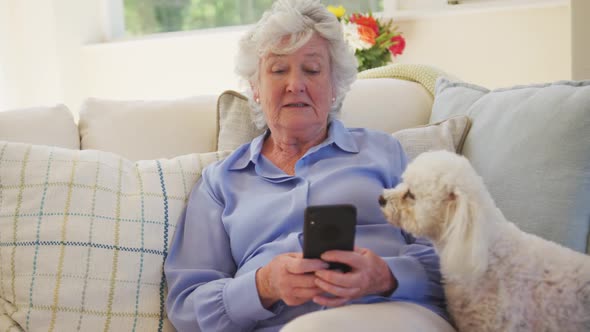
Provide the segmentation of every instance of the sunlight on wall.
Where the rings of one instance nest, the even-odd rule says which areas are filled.
[[[143,39],[88,46],[83,48],[83,56],[84,70],[88,78],[88,96],[121,99],[151,99],[185,97],[200,94],[218,94],[228,89],[240,90],[238,78],[234,73],[234,61],[237,51],[238,40],[245,31],[244,27],[238,28],[219,29],[199,32],[163,34],[155,37]]]
[[[167,99],[201,95],[216,95],[227,89],[243,91],[234,72],[234,60],[239,39],[248,27],[239,27],[160,34],[138,39],[103,42],[115,33],[104,29],[104,18],[99,14],[106,0],[55,0],[49,1],[22,0],[16,1],[0,2],[0,71],[0,108],[33,106],[64,103],[76,113],[84,99],[91,97],[114,99]],[[509,85],[572,79],[572,70],[589,67],[586,42],[590,23],[581,17],[573,28],[570,1],[561,0],[541,0],[547,4],[529,7],[502,8],[436,16],[420,14],[414,17],[398,17],[401,13],[392,13],[407,41],[406,51],[395,61],[403,63],[420,63],[436,66],[462,79],[491,88]],[[576,32],[577,45],[572,45],[572,29]],[[578,63],[572,63],[572,48],[576,52]],[[575,0],[572,4],[586,3],[587,0]],[[581,7],[583,12],[588,10],[588,5]]]
[[[571,78],[571,53],[569,8],[565,5],[551,8],[538,8],[437,16],[398,21],[407,41],[406,52],[395,61],[403,63],[421,63],[436,66],[464,80],[483,85],[490,88],[520,84],[558,80]],[[151,99],[185,97],[200,94],[218,94],[227,89],[242,90],[233,69],[238,40],[245,31],[245,27],[230,28],[157,35],[143,39],[92,45],[83,47],[83,63],[88,86],[87,96],[122,99]]]
[[[519,84],[538,83],[571,79],[571,20],[568,6],[546,7],[478,12],[464,14],[431,16],[412,20],[403,20],[398,23],[407,41],[406,49],[399,61],[428,64],[438,67],[466,81],[482,85],[489,88],[495,88]]]

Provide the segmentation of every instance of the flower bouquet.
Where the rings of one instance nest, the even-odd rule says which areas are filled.
[[[344,38],[354,52],[358,62],[358,72],[385,65],[392,62],[393,57],[402,54],[405,48],[405,40],[391,20],[376,19],[371,13],[367,14],[361,14],[355,13],[351,15],[346,15],[343,7],[327,6],[327,9],[335,15],[341,23],[343,28]]]

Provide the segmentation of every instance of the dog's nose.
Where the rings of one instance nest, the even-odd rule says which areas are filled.
[[[385,198],[381,195],[380,194],[378,201],[380,205],[381,207],[382,205],[382,207],[386,205],[387,202]]]

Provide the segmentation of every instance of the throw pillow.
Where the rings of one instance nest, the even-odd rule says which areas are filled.
[[[0,142],[0,330],[4,331],[14,327],[19,330],[81,331],[173,331],[164,307],[166,292],[163,265],[177,221],[183,210],[191,188],[200,176],[203,167],[226,156],[226,152],[183,155],[172,159],[150,160],[132,162],[114,154],[92,150],[79,151],[29,144]]]
[[[446,150],[460,154],[462,150],[463,144],[466,136],[469,131],[471,123],[469,117],[465,116],[456,116],[449,119],[428,125],[412,128],[405,129],[398,131],[393,134],[400,142],[405,151],[409,162],[421,153],[434,150]]]
[[[463,153],[483,178],[498,206],[509,220],[513,221],[522,229],[582,252],[586,251],[590,225],[590,128],[590,81],[562,81],[553,83],[518,86],[493,90],[461,82],[452,82],[444,78],[438,80],[431,121],[436,121],[455,115],[464,114],[469,116],[473,123],[464,143]]]
[[[222,93],[218,98],[217,111],[218,120],[217,135],[218,139],[217,150],[233,150],[263,133],[263,130],[258,129],[252,121],[250,108],[248,104],[248,99],[243,95],[234,91],[229,90]]]

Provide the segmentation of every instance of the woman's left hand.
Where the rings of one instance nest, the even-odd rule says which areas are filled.
[[[356,247],[354,251],[342,251],[338,250],[328,251],[322,254],[321,259],[325,261],[343,263],[350,266],[351,271],[345,273],[335,270],[321,270],[315,272],[316,278],[315,282],[317,286],[334,297],[320,296],[316,296],[312,299],[315,303],[326,306],[339,306],[351,300],[370,294],[377,294],[389,295],[397,286],[397,282],[387,264],[384,260],[369,249]]]

